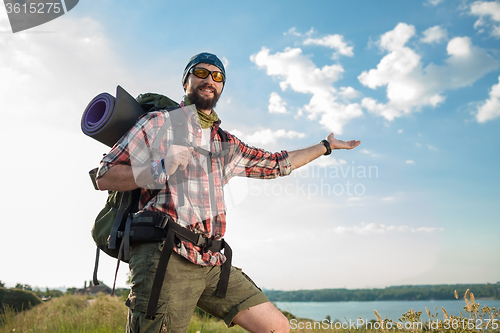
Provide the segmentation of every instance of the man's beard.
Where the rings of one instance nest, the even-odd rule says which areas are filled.
[[[211,86],[206,85],[204,86],[198,87],[191,93],[187,95],[191,103],[195,104],[197,109],[204,110],[209,110],[213,109],[216,105],[220,96],[221,95],[217,93],[218,92],[214,90],[214,95],[212,98],[208,98],[202,97],[199,93],[199,88],[203,89],[205,86],[209,87]]]

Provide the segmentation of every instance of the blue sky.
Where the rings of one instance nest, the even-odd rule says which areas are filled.
[[[118,83],[134,96],[146,92],[161,92],[176,100],[182,99],[181,74],[190,56],[202,51],[215,52],[226,64],[227,82],[217,109],[223,127],[252,145],[273,151],[299,149],[318,142],[332,132],[339,138],[361,140],[361,145],[353,151],[334,151],[330,157],[322,157],[288,177],[271,181],[233,179],[227,191],[228,219],[227,239],[235,251],[234,264],[243,268],[261,287],[279,289],[360,288],[407,284],[490,283],[500,281],[499,249],[500,181],[498,170],[500,147],[500,1],[383,1],[293,1],[253,2],[147,1],[82,1],[66,15],[33,29],[13,34],[5,11],[0,9],[0,95],[3,189],[1,196],[3,212],[0,245],[3,261],[0,280],[10,285],[25,283],[42,287],[80,286],[92,277],[94,248],[90,233],[94,217],[104,204],[106,194],[93,191],[87,175],[108,148],[82,134],[79,121],[88,102],[100,92],[114,93]],[[103,258],[99,278],[111,285],[115,261]],[[125,287],[126,268],[121,268],[118,284]]]

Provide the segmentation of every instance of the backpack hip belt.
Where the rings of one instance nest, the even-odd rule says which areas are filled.
[[[202,235],[191,231],[174,222],[170,216],[164,214],[146,211],[134,215],[126,222],[130,224],[130,243],[140,243],[144,242],[144,237],[148,237],[150,243],[152,239],[157,239],[155,236],[163,235],[162,239],[164,242],[159,261],[154,278],[152,287],[146,312],[146,319],[155,319],[157,306],[168,264],[171,255],[177,242],[181,240],[189,242],[200,247],[205,251],[221,252],[223,249],[226,260],[221,267],[221,272],[216,294],[217,297],[224,298],[226,294],[228,285],[232,258],[232,251],[230,247],[224,240],[213,240]]]
[[[213,240],[199,233],[193,232],[186,228],[174,222],[170,216],[162,213],[149,211],[144,211],[132,215],[130,222],[130,240],[131,244],[137,243],[158,242],[165,240],[167,236],[168,231],[173,231],[176,237],[180,240],[189,242],[199,247],[203,248],[204,251],[220,252],[224,248],[224,240]],[[118,237],[121,238],[124,232],[118,231]]]

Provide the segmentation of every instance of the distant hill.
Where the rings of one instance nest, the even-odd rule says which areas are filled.
[[[454,293],[455,289],[461,299],[467,289],[473,292],[476,298],[500,299],[500,283],[495,284],[468,284],[446,285],[418,285],[396,286],[377,289],[347,289],[343,288],[337,289],[299,290],[291,291],[269,290],[263,289],[264,292],[271,302],[326,302],[349,301],[370,301],[393,300],[448,300],[455,299]]]

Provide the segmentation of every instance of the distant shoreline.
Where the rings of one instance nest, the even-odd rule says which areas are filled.
[[[410,302],[415,301],[445,301],[456,300],[457,302],[462,301],[463,301],[463,298],[458,300],[454,298],[455,299],[423,299],[415,300],[411,299],[399,300],[392,299],[394,300],[389,299],[381,300],[374,300],[358,301],[354,300],[346,301],[285,301],[279,300],[280,301],[269,300],[272,302],[293,303],[320,303],[353,302],[385,302],[402,301],[402,302],[406,301]],[[476,298],[476,302],[478,303],[481,301],[500,301],[499,299],[489,298]]]
[[[488,284],[467,284],[445,285],[421,285],[395,286],[377,289],[347,289],[343,288],[333,289],[300,290],[288,291],[262,289],[271,302],[334,302],[357,301],[403,301],[432,300],[455,300],[455,290],[459,299],[463,299],[466,289],[473,293],[476,299],[491,300],[500,300],[500,283]]]

